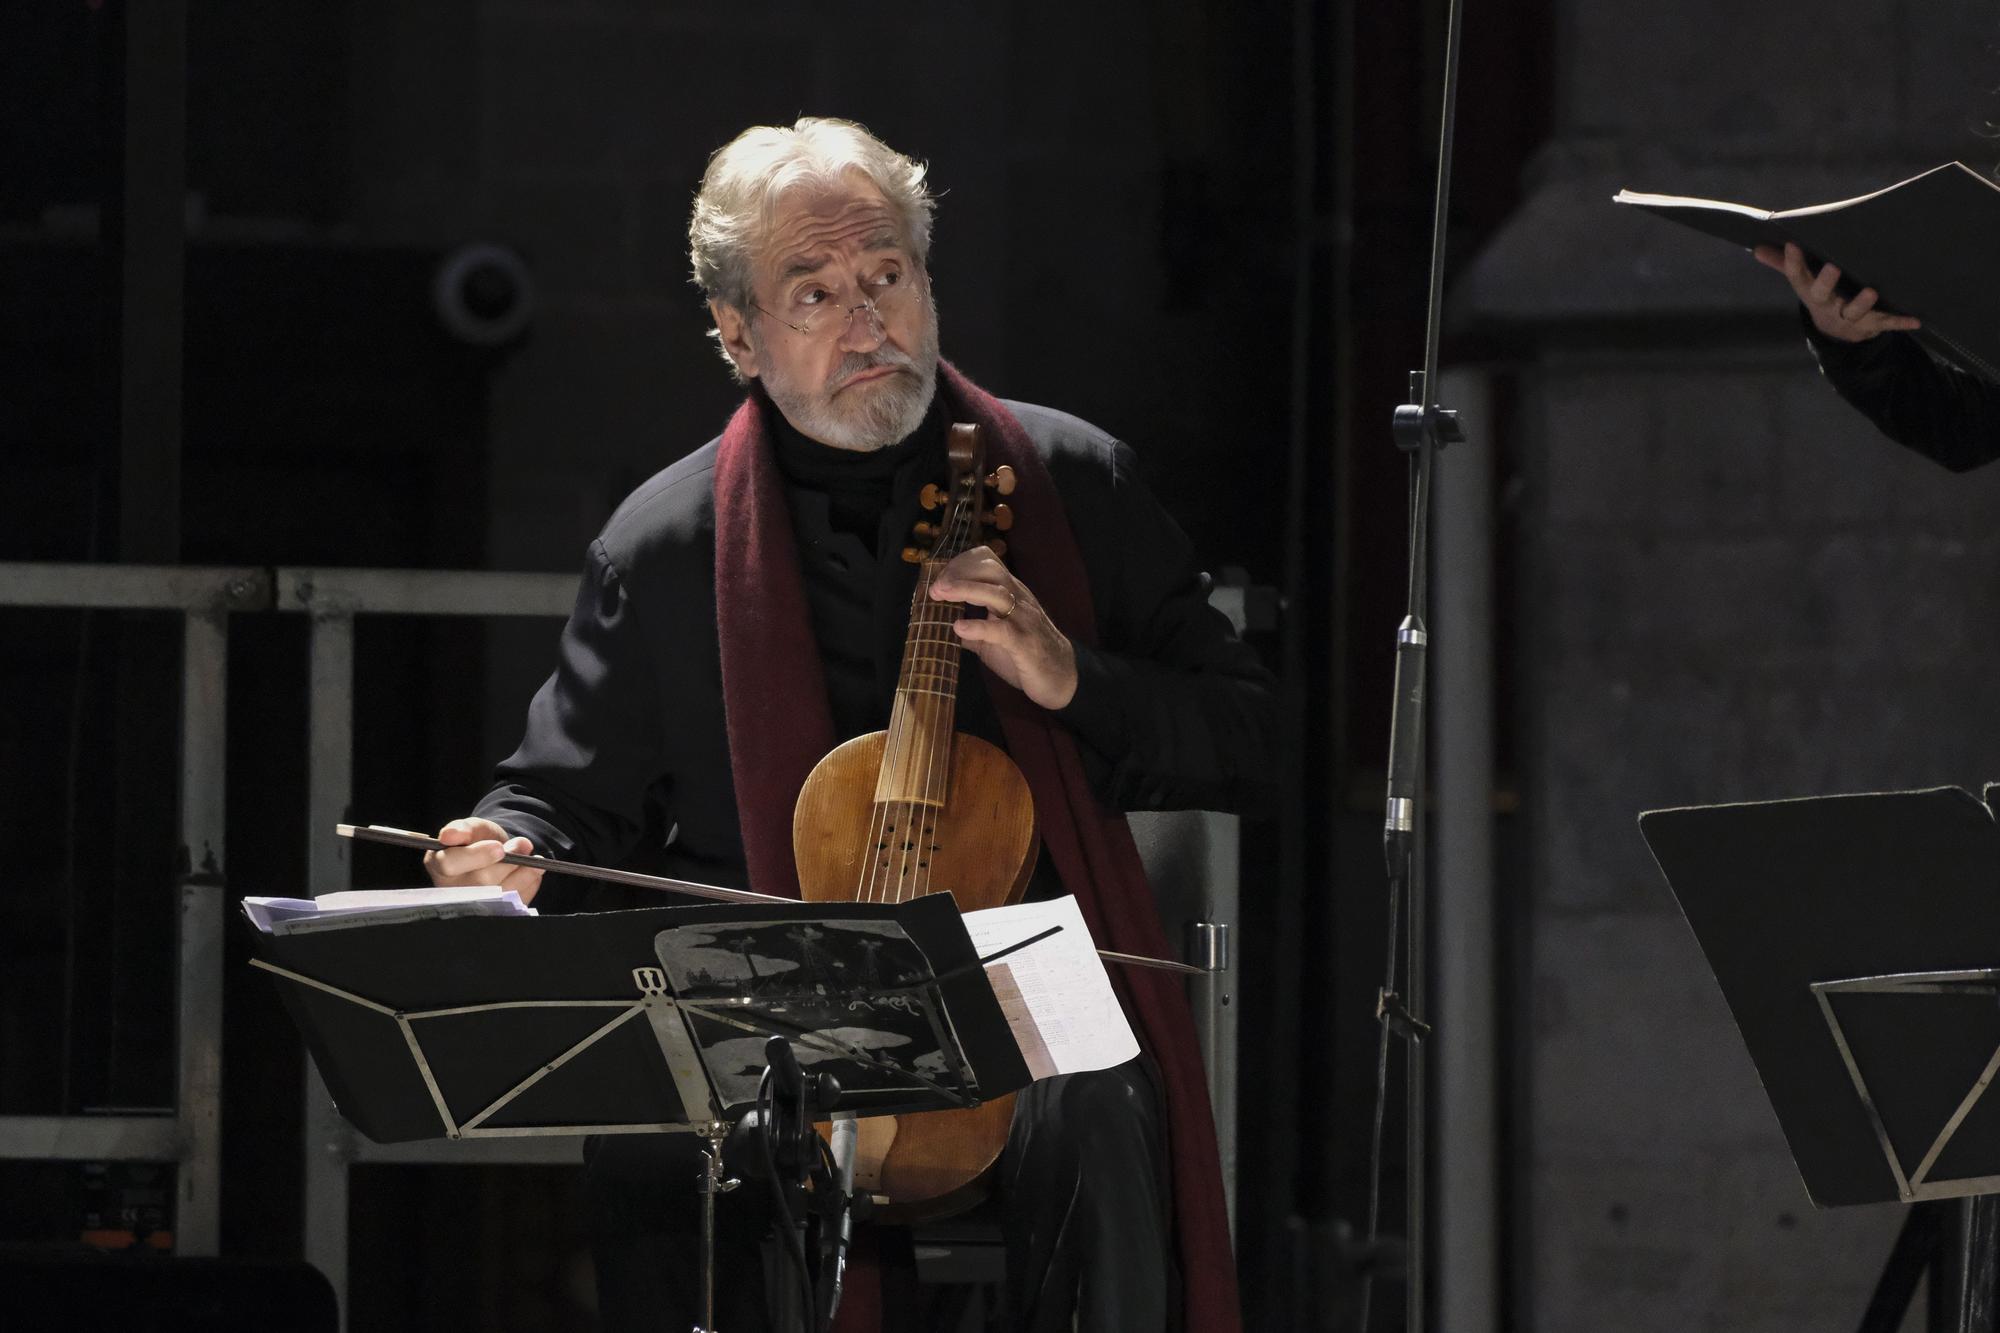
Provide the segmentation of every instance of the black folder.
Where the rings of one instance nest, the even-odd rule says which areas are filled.
[[[1777,212],[1715,200],[1622,191],[1613,202],[1631,205],[1741,246],[1798,244],[1815,265],[1830,261],[1842,269],[1841,292],[1849,297],[1868,285],[1878,289],[1881,309],[1920,316],[1923,326],[1914,336],[1965,369],[2000,384],[2000,254],[1991,241],[2000,222],[2000,186],[1982,173],[1954,161],[1860,198]]]
[[[2000,1191],[2000,1094],[1986,1091],[2000,1068],[2000,835],[1988,786],[1985,800],[1957,787],[1662,810],[1642,814],[1639,824],[1723,990],[1812,1200],[1820,1206],[1942,1198]]]

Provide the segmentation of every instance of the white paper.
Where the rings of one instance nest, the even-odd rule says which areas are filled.
[[[387,890],[350,890],[321,894],[314,900],[320,912],[429,905],[503,899],[512,892],[489,886],[432,886]]]
[[[1068,897],[967,913],[963,918],[978,954],[984,957],[1058,925],[1060,932],[987,965],[988,975],[1033,1078],[1110,1068],[1135,1058],[1141,1049],[1119,1002],[1074,897]]]
[[[491,886],[423,887],[406,889],[342,891],[326,894],[315,899],[251,896],[242,899],[242,909],[258,930],[269,935],[277,925],[298,920],[337,917],[349,919],[370,914],[388,914],[426,907],[458,907],[474,914],[506,916],[537,915],[536,910],[522,902],[517,891]]]

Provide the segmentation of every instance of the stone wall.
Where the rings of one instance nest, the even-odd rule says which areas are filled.
[[[1638,810],[1700,802],[1982,781],[1999,772],[2000,690],[1993,677],[2000,598],[2000,475],[1954,476],[1872,434],[1788,347],[1718,359],[1666,355],[1545,362],[1529,412],[1528,587],[1520,592],[1534,667],[1525,706],[1528,809],[1536,830],[1527,1064],[1532,1328],[1815,1329],[1857,1319],[1901,1215],[1895,1207],[1812,1212],[1718,989],[1632,824]]]
[[[1813,1211],[1720,994],[1633,824],[1639,810],[1675,804],[1982,781],[2000,773],[2000,689],[1992,670],[2000,640],[2000,471],[1956,477],[1880,438],[1818,381],[1779,281],[1741,255],[1651,219],[1618,215],[1606,201],[1621,186],[1787,207],[1860,193],[1954,156],[1984,165],[2000,153],[1973,133],[1994,74],[1989,13],[1973,3],[1732,6],[1571,0],[1561,6],[1559,137],[1541,156],[1533,195],[1460,289],[1461,317],[1500,332],[1520,381],[1517,534],[1523,809],[1533,828],[1528,908],[1519,1100],[1517,1327],[1541,1330],[1810,1330],[1857,1323],[1901,1216],[1896,1207]]]

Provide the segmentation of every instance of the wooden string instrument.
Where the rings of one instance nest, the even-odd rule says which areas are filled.
[[[951,558],[981,543],[1005,551],[987,530],[1011,527],[1012,515],[1004,504],[986,508],[986,490],[1010,494],[1015,480],[1007,467],[985,478],[978,427],[955,424],[948,441],[949,486],[926,486],[923,501],[937,517],[917,525],[918,546],[903,553],[919,567],[889,727],[842,743],[814,766],[796,802],[793,836],[801,893],[807,901],[898,902],[936,891],[950,891],[962,912],[1018,902],[1036,863],[1039,835],[1026,779],[1002,749],[953,728],[962,648],[952,628],[965,607],[929,597],[932,582]],[[944,1215],[977,1200],[981,1181],[1005,1145],[1014,1105],[1011,1094],[970,1109],[862,1119],[855,1168],[856,1188],[891,1200],[884,1216],[903,1222]]]

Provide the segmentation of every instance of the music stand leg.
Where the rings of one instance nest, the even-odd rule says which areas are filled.
[[[1984,1195],[1962,1199],[1953,1257],[1958,1281],[1956,1333],[1996,1333],[1996,1282],[2000,1282],[2000,1196]]]
[[[1900,1329],[1919,1284],[1928,1272],[1932,1282],[1930,1305],[1934,1315],[1942,1303],[1937,1299],[1940,1284],[1944,1281],[1943,1253],[1946,1245],[1942,1213],[1946,1205],[1934,1202],[1922,1202],[1909,1205],[1899,1233],[1859,1326],[1858,1333],[1894,1333]],[[1934,1316],[1928,1326],[1932,1333],[1945,1333]]]
[[[716,1226],[715,1217],[716,1195],[735,1189],[740,1181],[725,1178],[722,1147],[730,1129],[728,1122],[716,1120],[708,1122],[703,1131],[708,1146],[703,1151],[704,1166],[696,1184],[701,1197],[701,1221],[702,1321],[694,1333],[719,1333],[714,1324]]]

